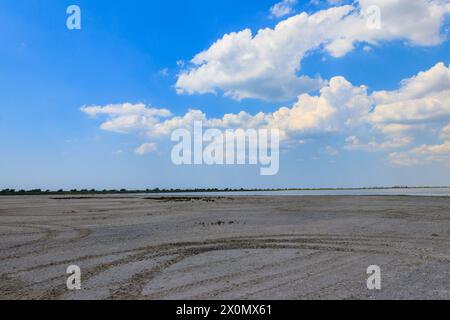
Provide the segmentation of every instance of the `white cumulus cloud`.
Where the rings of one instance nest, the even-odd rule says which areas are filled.
[[[414,164],[425,162],[440,161],[447,158],[446,149],[450,135],[450,67],[442,63],[438,63],[429,69],[402,81],[398,89],[389,91],[377,91],[370,94],[366,86],[357,86],[340,76],[331,78],[318,94],[301,94],[291,106],[283,106],[271,112],[262,112],[251,114],[245,111],[227,114],[216,118],[208,117],[204,111],[192,109],[181,115],[173,115],[169,110],[131,103],[112,105],[84,107],[80,110],[92,117],[101,116],[105,118],[101,126],[103,130],[122,133],[133,133],[144,136],[152,141],[136,150],[137,154],[144,154],[155,149],[154,141],[169,138],[173,131],[180,128],[191,129],[195,121],[202,121],[204,128],[233,129],[279,129],[281,138],[285,144],[291,146],[296,141],[311,139],[328,134],[346,137],[342,142],[346,150],[370,152],[391,150],[389,160],[394,164]],[[437,141],[435,145],[413,146],[422,131]],[[330,155],[337,149],[335,145],[328,149]]]
[[[410,45],[421,46],[437,45],[444,40],[441,29],[445,17],[450,11],[450,5],[447,1],[435,0],[359,0],[353,5],[345,5],[328,8],[310,15],[304,12],[283,20],[273,28],[260,29],[254,34],[248,29],[224,35],[206,50],[197,54],[191,61],[191,66],[180,73],[176,85],[177,93],[196,94],[223,92],[227,96],[237,99],[253,98],[267,100],[289,100],[301,93],[309,92],[323,86],[323,81],[319,78],[311,78],[301,74],[301,62],[308,53],[323,48],[334,57],[341,57],[354,49],[355,43],[361,42],[375,44],[386,41],[403,40]],[[371,18],[371,8],[377,8],[380,13],[380,28],[372,28],[368,22]]]
[[[448,125],[442,129],[441,133],[440,134],[440,138],[443,140],[450,140],[450,124]]]
[[[373,94],[377,107],[372,116],[374,122],[390,126],[389,124],[393,123],[404,128],[412,124],[428,123],[434,121],[439,121],[450,118],[450,64],[448,67],[443,63],[437,63],[435,66],[408,79],[403,80],[401,88],[394,91],[380,91]]]
[[[95,117],[99,115],[107,115],[107,120],[101,126],[102,129],[109,131],[120,133],[127,133],[145,130],[152,127],[161,121],[160,119],[169,117],[172,115],[170,111],[166,109],[160,109],[148,107],[144,104],[140,103],[137,104],[125,103],[123,104],[112,104],[104,106],[85,106],[81,108],[81,111],[92,117]]]
[[[152,153],[157,150],[157,147],[155,143],[145,143],[135,149],[135,153],[139,155],[145,155],[151,153]]]
[[[443,163],[449,165],[450,163],[450,141],[437,145],[424,145],[417,147],[405,152],[394,152],[389,155],[389,159],[392,164],[400,166],[408,166],[424,164]]]
[[[294,11],[294,7],[298,2],[298,0],[284,0],[280,2],[271,7],[270,11],[272,16],[277,18],[284,17],[284,16],[292,14]]]

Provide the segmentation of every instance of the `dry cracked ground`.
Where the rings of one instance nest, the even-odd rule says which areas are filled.
[[[46,196],[0,197],[0,299],[450,299],[450,197],[350,196],[282,197],[150,197],[142,195],[119,196],[53,197]],[[68,265],[78,265],[82,271],[82,290],[69,292],[66,285]],[[382,290],[367,290],[367,267],[378,264],[382,271]]]

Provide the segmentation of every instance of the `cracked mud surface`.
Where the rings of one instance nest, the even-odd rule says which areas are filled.
[[[152,197],[135,195],[131,196],[79,197],[0,197],[0,299],[450,299],[450,197],[359,196],[272,197]],[[68,291],[66,287],[66,268],[74,263],[82,269],[82,291]],[[382,272],[382,291],[368,291],[366,268],[371,265],[380,265]]]

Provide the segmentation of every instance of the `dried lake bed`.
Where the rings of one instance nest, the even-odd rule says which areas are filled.
[[[0,299],[450,299],[450,197],[384,196],[188,196],[106,195],[102,196],[0,196]],[[66,285],[66,268],[74,264],[81,268],[81,290],[69,291]],[[381,268],[382,290],[367,290],[367,268],[375,264]]]

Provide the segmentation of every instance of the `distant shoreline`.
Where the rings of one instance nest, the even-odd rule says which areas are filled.
[[[229,188],[223,189],[214,188],[206,189],[160,189],[130,190],[126,189],[114,190],[99,190],[93,189],[89,190],[85,189],[79,190],[60,190],[56,191],[52,190],[43,190],[39,189],[25,190],[5,189],[0,191],[0,196],[31,195],[96,195],[119,194],[171,194],[194,193],[224,193],[247,192],[274,192],[297,191],[353,191],[376,190],[424,189],[441,189],[450,188],[449,186],[416,186],[412,187],[408,186],[394,186],[392,187],[371,187],[349,188],[285,188],[263,189],[246,189],[242,188],[238,189],[233,189]]]

